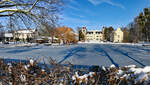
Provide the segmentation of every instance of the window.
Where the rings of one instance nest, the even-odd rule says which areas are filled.
[[[93,34],[93,32],[87,32],[87,34]]]
[[[96,32],[96,34],[100,34],[102,32]]]

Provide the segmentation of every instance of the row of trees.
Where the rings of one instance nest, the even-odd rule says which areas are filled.
[[[135,17],[134,21],[127,26],[127,27],[121,29],[124,31],[124,42],[140,42],[138,41],[146,42],[150,42],[150,9],[148,8],[144,8],[144,11],[140,13],[139,14],[137,17]]]

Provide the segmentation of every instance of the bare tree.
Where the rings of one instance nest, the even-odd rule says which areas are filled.
[[[58,19],[58,14],[61,9],[62,5],[62,0],[0,0],[0,17],[7,18],[5,19],[0,19],[2,20],[6,20],[7,23],[11,24],[10,26],[13,26],[13,28],[32,28],[38,26],[42,26],[41,21],[44,22],[42,21],[52,23],[54,23],[52,22],[56,20],[54,19]],[[10,22],[11,20],[11,23]]]
[[[51,38],[51,43],[53,43],[56,32],[55,30],[56,26],[56,23],[52,23],[44,21],[41,21],[41,26],[40,31],[39,31],[42,36],[51,37],[52,39]]]

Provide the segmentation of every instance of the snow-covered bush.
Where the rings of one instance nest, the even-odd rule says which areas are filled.
[[[6,63],[5,60],[1,59],[0,60],[0,84],[3,85],[149,85],[150,83],[150,66],[142,67],[144,68],[139,68],[134,65],[131,65],[117,68],[115,65],[111,65],[110,67],[103,67],[105,66],[98,67],[97,65],[96,70],[94,70],[88,69],[90,70],[84,69],[76,69],[72,64],[66,65],[61,65],[56,63],[52,60],[50,61],[51,65],[50,66],[45,64],[41,65],[37,62],[35,60],[31,59],[30,58],[28,62],[12,62]]]

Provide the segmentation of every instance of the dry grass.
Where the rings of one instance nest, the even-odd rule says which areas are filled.
[[[72,64],[66,65],[68,66],[61,65],[59,64],[51,58],[50,59],[50,65],[52,66],[48,66],[47,64],[42,65],[44,66],[39,66],[37,62],[31,59],[29,59],[29,62],[24,63],[20,61],[21,62],[15,62],[7,63],[6,64],[4,59],[0,59],[0,85],[126,85],[130,84],[131,85],[144,84],[145,81],[144,80],[141,82],[136,83],[135,80],[134,76],[130,75],[133,73],[129,73],[128,70],[130,68],[125,67],[119,68],[105,68],[97,67],[93,68],[92,72],[91,72],[88,70],[81,69],[83,70],[78,69],[74,69]],[[123,71],[128,73],[125,74],[130,74],[129,78],[119,76],[117,73],[119,69],[125,70]]]

